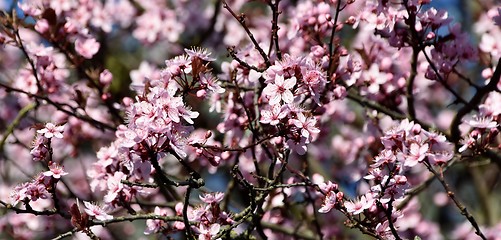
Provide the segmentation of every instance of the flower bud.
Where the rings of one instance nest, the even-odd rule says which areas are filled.
[[[198,90],[196,94],[197,97],[202,98],[206,96],[207,94],[206,90],[202,89],[200,90]]]
[[[99,79],[100,83],[106,86],[110,84],[111,84],[112,80],[113,80],[113,76],[111,72],[107,69],[104,70],[104,71],[100,73],[100,75]]]

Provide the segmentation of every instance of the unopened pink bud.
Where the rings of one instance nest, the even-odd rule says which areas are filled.
[[[434,36],[436,36],[434,32],[429,32],[426,37],[426,39],[430,40],[434,38],[436,37]]]
[[[417,135],[420,134],[420,133],[422,129],[420,125],[418,124],[414,125],[412,128],[412,132]]]
[[[346,21],[345,23],[350,25],[354,25],[356,22],[356,18],[354,16],[350,16]]]
[[[101,99],[104,100],[106,100],[110,98],[110,94],[109,93],[105,93],[101,95]]]
[[[308,20],[308,24],[312,25],[316,23],[317,21],[317,19],[313,17],[310,17]]]
[[[206,96],[206,91],[204,89],[200,89],[202,90],[197,91],[196,96],[197,94],[197,97],[201,98]]]
[[[336,196],[338,200],[338,201],[342,201],[344,196],[344,193],[342,192],[338,192],[337,191]]]
[[[135,101],[131,98],[129,97],[125,97],[122,99],[122,103],[126,106],[129,107],[127,106],[131,106],[131,104]]]
[[[398,175],[400,176],[395,176],[396,183],[399,184],[403,184],[407,183],[407,178],[404,176]]]
[[[101,72],[99,80],[101,84],[106,85],[104,86],[111,84],[112,80],[113,80],[113,76],[111,72],[107,69],[106,69],[102,72]]]
[[[483,70],[481,74],[483,78],[488,79],[492,77],[493,73],[492,68],[487,68]]]
[[[40,19],[40,21],[39,19],[35,25],[35,30],[39,32],[39,33],[43,33],[47,32],[49,28],[49,24],[47,20],[45,19]]]
[[[480,134],[481,136],[481,132],[477,129],[473,130],[470,134],[470,137],[476,139],[477,139]]]
[[[212,132],[209,130],[208,130],[205,135],[206,140],[207,139],[211,137],[212,136]]]

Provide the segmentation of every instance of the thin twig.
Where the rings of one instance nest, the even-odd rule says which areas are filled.
[[[183,220],[185,227],[186,238],[192,240],[190,239],[194,239],[193,235],[191,231],[191,226],[188,219],[188,214],[189,200],[191,192],[191,186],[189,185],[186,192],[184,200],[183,211],[182,209],[183,215]]]
[[[210,149],[212,150],[224,152],[244,152],[249,149],[267,141],[274,137],[276,137],[272,135],[267,137],[266,137],[259,140],[253,143],[243,147],[222,147],[210,145],[203,145],[195,143],[196,144],[192,144],[193,147]]]
[[[451,141],[457,144],[461,138],[460,134],[459,125],[461,124],[462,118],[472,111],[472,110],[476,109],[484,97],[489,93],[496,90],[501,77],[501,58],[500,58],[496,67],[496,69],[488,84],[478,89],[474,96],[472,97],[470,101],[465,104],[457,113],[450,126],[451,137]]]
[[[172,200],[179,201],[180,197],[177,193],[173,187],[174,186],[180,186],[177,182],[170,180],[160,166],[158,162],[157,155],[157,153],[151,150],[150,151],[150,161],[155,170],[154,178],[156,183],[160,187],[160,191],[164,196],[167,200]]]
[[[475,233],[484,240],[487,239],[483,234],[478,224],[475,219],[469,212],[465,206],[459,201],[455,195],[455,194],[445,181],[445,180],[442,175],[442,174],[437,173],[430,164],[426,161],[425,160],[424,164],[430,172],[432,172],[442,185],[447,193],[449,197],[454,203],[460,211],[461,214],[467,218],[467,219],[475,229]]]
[[[275,46],[276,55],[278,59],[278,60],[282,60],[282,54],[279,46],[278,29],[279,31],[278,22],[278,17],[280,13],[279,8],[279,6],[280,0],[275,0],[274,4],[271,0],[268,3],[269,5],[272,10],[272,40],[270,43],[270,49],[274,42]]]
[[[66,109],[61,106],[61,103],[57,103],[51,100],[50,98],[27,92],[23,90],[11,87],[5,84],[0,82],[0,87],[2,87],[7,91],[11,91],[21,93],[26,95],[29,97],[35,98],[36,100],[40,100],[45,101],[56,108],[58,110],[70,116],[73,116],[92,125],[101,130],[105,129],[115,131],[116,129],[115,127],[110,125],[106,123],[101,122],[91,118],[88,116],[81,115],[79,114],[75,111],[70,111]]]
[[[334,51],[335,53],[334,44],[334,38],[336,34],[337,27],[337,23],[339,18],[339,14],[341,10],[341,2],[343,1],[337,1],[336,12],[335,14],[333,26],[329,42],[329,57],[328,74],[327,78],[329,81],[334,71],[334,69],[331,69],[334,61]]]
[[[145,183],[137,182],[133,182],[126,180],[125,180],[120,181],[124,184],[131,186],[136,186],[148,188],[157,188],[158,186],[157,184],[153,183]]]
[[[241,14],[240,16],[235,13],[229,6],[225,0],[221,0],[223,4],[223,7],[238,21],[249,37],[255,48],[260,54],[263,59],[264,60],[267,67],[271,66],[270,60],[264,51],[259,45],[259,44],[250,30],[245,23],[245,15]]]
[[[5,206],[4,207],[8,210],[11,210],[17,213],[18,214],[25,213],[37,215],[51,216],[54,215],[59,214],[57,210],[55,209],[56,208],[47,210],[39,211],[32,209],[31,208],[29,204],[26,204],[26,209],[22,209],[15,207],[11,204],[9,204],[1,200],[0,199],[0,204]]]
[[[246,62],[241,59],[236,55],[237,53],[234,46],[230,46],[232,47],[227,47],[227,50],[231,57],[235,60],[242,66],[246,68],[254,70],[258,72],[263,72],[267,69],[265,68],[259,68],[255,66],[250,65]]]
[[[405,208],[410,201],[416,196],[420,194],[423,190],[427,189],[435,179],[436,175],[431,175],[427,180],[423,182],[419,185],[405,192],[406,198],[399,203],[396,207],[397,210],[401,210]],[[441,172],[444,173],[458,161],[461,157],[462,156],[458,154],[447,163],[447,165],[442,168]]]
[[[109,224],[116,223],[139,220],[146,220],[150,219],[157,220],[162,220],[168,222],[172,222],[177,221],[182,222],[183,218],[180,216],[166,216],[154,214],[138,214],[136,215],[124,216],[118,217],[114,217],[113,219],[102,221],[97,221],[95,220],[90,223],[90,225],[98,225],[105,226]]]
[[[370,100],[367,99],[358,95],[352,91],[348,91],[348,93],[347,98],[352,100],[356,102],[365,107],[368,107],[377,111],[385,114],[393,118],[394,119],[405,119],[405,115],[402,114],[394,111],[374,101]]]
[[[411,120],[415,120],[416,118],[416,112],[414,102],[414,95],[413,90],[414,86],[414,82],[416,78],[417,74],[418,57],[419,51],[418,47],[413,47],[413,50],[411,62],[411,70],[408,82],[407,83],[406,91],[407,99],[407,104],[409,116],[410,121]]]
[[[77,228],[75,228],[65,233],[61,234],[60,234],[56,237],[51,240],[60,240],[65,238],[68,237],[72,236],[73,234],[79,231]]]

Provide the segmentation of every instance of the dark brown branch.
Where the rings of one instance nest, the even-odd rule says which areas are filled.
[[[223,4],[223,7],[238,21],[249,37],[255,48],[260,54],[263,59],[264,60],[267,67],[271,66],[270,60],[264,51],[259,45],[259,44],[250,30],[247,26],[245,22],[245,15],[241,14],[242,15],[237,15],[229,6],[225,0],[221,0]]]
[[[417,47],[413,47],[413,50],[411,62],[411,70],[408,82],[407,83],[406,91],[407,97],[407,104],[409,116],[410,121],[411,120],[415,120],[416,118],[416,112],[414,102],[414,95],[413,90],[414,86],[414,82],[417,75],[417,70],[418,60],[419,48]]]
[[[341,4],[342,1],[337,1],[336,11],[334,19],[333,27],[330,38],[329,43],[329,57],[328,74],[328,78],[327,78],[330,82],[331,77],[335,70],[336,69],[331,69],[334,63],[334,51],[335,53],[334,44],[334,40],[336,33],[337,27],[337,23],[339,18],[339,14],[341,10],[342,9]]]
[[[191,229],[191,227],[190,223],[188,219],[188,214],[189,200],[192,188],[189,184],[185,195],[183,207],[182,211],[183,213],[183,221],[185,226],[185,230],[186,238],[190,240],[193,239],[194,239]]]
[[[16,38],[17,39],[14,39],[18,45],[19,49],[21,49],[21,50],[26,58],[32,70],[33,76],[35,77],[36,81],[37,89],[38,93],[41,93],[43,90],[43,88],[40,80],[37,73],[35,65],[33,61],[30,57],[29,54],[24,46],[23,42],[19,34],[19,30],[16,25],[15,27],[13,31],[14,31]],[[16,17],[13,13],[12,17],[13,19],[17,19],[17,15]]]
[[[51,240],[59,240],[63,239],[67,237],[69,237],[80,230],[76,229],[78,228],[75,228],[65,233],[61,234]]]
[[[30,208],[29,204],[26,204],[26,209],[23,209],[15,207],[11,204],[9,204],[1,200],[0,199],[0,204],[4,206],[7,210],[11,210],[19,214],[28,213],[26,214],[41,215],[48,216],[57,215],[59,214],[57,210],[55,209],[56,208],[47,210],[39,211]]]
[[[485,240],[487,239],[483,234],[478,224],[475,219],[469,212],[465,206],[459,201],[455,195],[455,194],[446,182],[442,175],[436,172],[433,168],[428,162],[424,162],[425,166],[427,167],[430,172],[432,172],[442,185],[444,188],[449,197],[454,203],[460,211],[461,214],[467,218],[467,219],[471,224],[475,230],[475,233],[480,237]]]
[[[215,26],[219,15],[221,11],[221,2],[220,0],[216,0],[215,3],[214,8],[214,12],[211,18],[209,26],[205,31],[201,34],[199,43],[198,43],[194,45],[199,45],[205,41],[209,39],[210,36],[214,31]]]
[[[173,187],[174,186],[178,186],[180,185],[176,182],[171,180],[166,176],[164,171],[163,171],[158,162],[157,155],[157,153],[152,151],[153,150],[149,150],[150,152],[150,161],[155,170],[154,177],[154,179],[157,184],[160,188],[160,191],[168,201],[178,201],[181,199]]]
[[[356,102],[365,107],[367,107],[378,111],[379,112],[383,113],[393,118],[394,119],[405,119],[405,115],[402,114],[394,111],[390,109],[385,106],[381,105],[378,103],[371,100],[368,100],[358,95],[352,91],[348,91],[348,93],[347,98],[352,100]]]
[[[149,220],[147,219],[162,220],[168,222],[178,221],[182,222],[183,218],[180,216],[165,216],[153,214],[139,214],[137,215],[126,216],[118,217],[114,217],[113,219],[104,221],[91,221],[93,222],[89,225],[98,225],[105,226],[109,224],[129,221],[142,220]]]
[[[206,145],[198,144],[199,143],[192,144],[193,147],[197,147],[202,148],[209,149],[222,152],[244,152],[249,149],[256,146],[261,144],[269,140],[275,136],[272,135],[259,140],[253,143],[243,147],[233,147],[235,148],[227,147],[222,147],[210,145]]]
[[[415,187],[410,190],[405,192],[406,198],[398,204],[396,208],[397,210],[401,210],[405,208],[412,198],[413,198],[418,195],[430,185],[434,181],[436,176],[434,175],[433,175],[419,185]],[[444,173],[458,161],[461,157],[458,153],[454,158],[447,163],[448,164],[441,169],[442,173]]]
[[[451,141],[456,143],[457,148],[459,142],[461,138],[460,134],[459,125],[461,124],[462,118],[472,111],[476,109],[486,95],[491,92],[497,90],[497,84],[499,83],[501,76],[501,58],[500,58],[496,67],[496,69],[488,84],[478,89],[474,96],[472,97],[470,101],[465,104],[457,113],[451,124],[450,130],[451,134]]]
[[[275,0],[274,4],[271,0],[268,3],[270,7],[272,10],[272,40],[270,43],[270,50],[273,43],[275,44],[276,54],[278,60],[282,60],[282,54],[279,46],[278,29],[279,31],[278,22],[278,17],[280,13],[279,8],[279,6],[280,0]]]
[[[246,62],[241,59],[237,56],[236,57],[237,52],[235,51],[235,47],[233,46],[229,47],[227,47],[228,52],[233,59],[237,61],[240,65],[246,68],[254,70],[258,72],[263,72],[267,69],[265,68],[259,68],[255,66],[250,65]]]
[[[157,188],[158,186],[157,184],[151,183],[132,182],[127,180],[122,180],[121,182],[124,184],[131,186],[136,186],[148,188]]]
[[[38,100],[42,100],[45,101],[56,108],[58,110],[65,113],[70,116],[73,116],[94,126],[99,129],[103,130],[105,129],[113,131],[117,129],[113,126],[109,125],[109,124],[98,121],[87,116],[79,115],[81,114],[76,113],[76,111],[70,111],[66,109],[61,106],[62,104],[54,102],[50,98],[27,92],[23,90],[11,87],[5,84],[0,82],[0,87],[2,87],[7,91],[9,91],[21,93]]]

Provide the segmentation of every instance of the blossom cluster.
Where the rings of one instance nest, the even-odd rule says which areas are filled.
[[[396,221],[404,216],[400,210],[391,211],[391,209],[398,209],[400,204],[405,198],[406,191],[410,190],[416,183],[415,169],[417,164],[423,165],[428,164],[429,167],[437,166],[444,167],[454,156],[453,145],[446,140],[445,136],[424,130],[420,125],[405,119],[398,126],[390,128],[380,139],[384,148],[372,161],[364,179],[369,182],[370,189],[356,200],[350,201],[345,201],[343,192],[339,191],[338,185],[330,182],[320,184],[320,188],[325,195],[322,206],[318,211],[322,213],[328,213],[334,208],[345,211],[353,215],[364,214],[367,219],[377,219],[371,227],[382,236],[390,235],[390,226],[397,225],[406,219]],[[381,215],[386,216],[383,222],[381,218],[373,218]],[[390,209],[390,215],[387,210]]]
[[[56,163],[52,163],[49,167],[49,171],[41,173],[34,179],[30,182],[24,183],[15,187],[14,191],[10,194],[14,204],[16,204],[20,202],[24,202],[28,203],[32,201],[35,202],[40,199],[49,199],[51,195],[50,191],[54,189],[57,182],[63,176],[68,174],[63,168]]]

